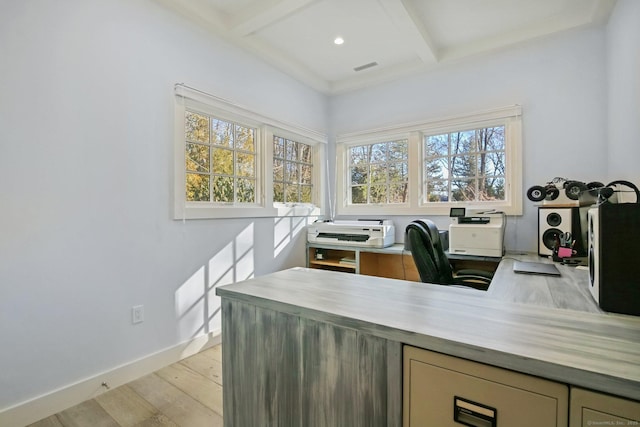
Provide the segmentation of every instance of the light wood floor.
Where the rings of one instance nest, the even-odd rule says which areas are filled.
[[[135,427],[165,426],[178,427],[214,427],[223,426],[221,352],[221,346],[217,345],[192,356],[132,382],[111,390],[93,399],[82,403],[30,425],[29,427]]]

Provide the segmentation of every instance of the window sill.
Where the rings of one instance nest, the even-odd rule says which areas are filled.
[[[258,207],[237,207],[231,206],[227,207],[219,206],[214,207],[208,206],[190,206],[178,209],[174,213],[174,220],[208,219],[256,218],[271,217],[298,217],[319,216],[323,214],[321,209],[315,206],[295,205],[289,206],[283,205],[270,208]]]
[[[182,209],[176,209],[174,213],[174,219],[178,220],[195,219],[218,219],[241,218],[274,217],[278,213],[275,208],[253,207],[242,207],[232,206],[226,207],[196,206],[188,206]]]
[[[507,203],[482,204],[464,203],[444,203],[436,205],[422,205],[417,207],[405,206],[394,207],[387,205],[344,206],[338,208],[337,215],[353,216],[354,215],[392,215],[405,216],[420,215],[449,215],[451,207],[463,207],[474,210],[493,210],[503,212],[507,215],[523,215],[522,203],[509,204]]]
[[[322,215],[322,211],[319,207],[310,205],[291,205],[279,204],[274,208],[278,211],[276,216],[281,217],[288,217],[293,216],[297,217],[310,216],[317,216]]]

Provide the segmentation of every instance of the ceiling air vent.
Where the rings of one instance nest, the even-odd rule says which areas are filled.
[[[369,68],[377,66],[379,64],[376,62],[371,62],[354,68],[354,71],[358,72]]]

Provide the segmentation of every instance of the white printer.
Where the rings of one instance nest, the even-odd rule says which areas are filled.
[[[503,257],[503,242],[505,223],[503,213],[480,213],[472,216],[461,216],[452,218],[452,222],[449,226],[449,253],[454,254],[497,257]]]
[[[381,248],[393,245],[395,240],[395,229],[391,220],[360,220],[350,221],[342,220],[340,221],[317,221],[307,227],[307,240],[311,243],[320,243],[351,246],[357,246]]]

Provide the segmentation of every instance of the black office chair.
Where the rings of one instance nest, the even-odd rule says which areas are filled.
[[[469,287],[482,290],[488,289],[493,275],[487,271],[466,269],[457,271],[455,275],[442,246],[438,229],[434,222],[425,218],[414,221],[407,226],[405,232],[405,248],[410,250],[422,282],[446,285]]]

